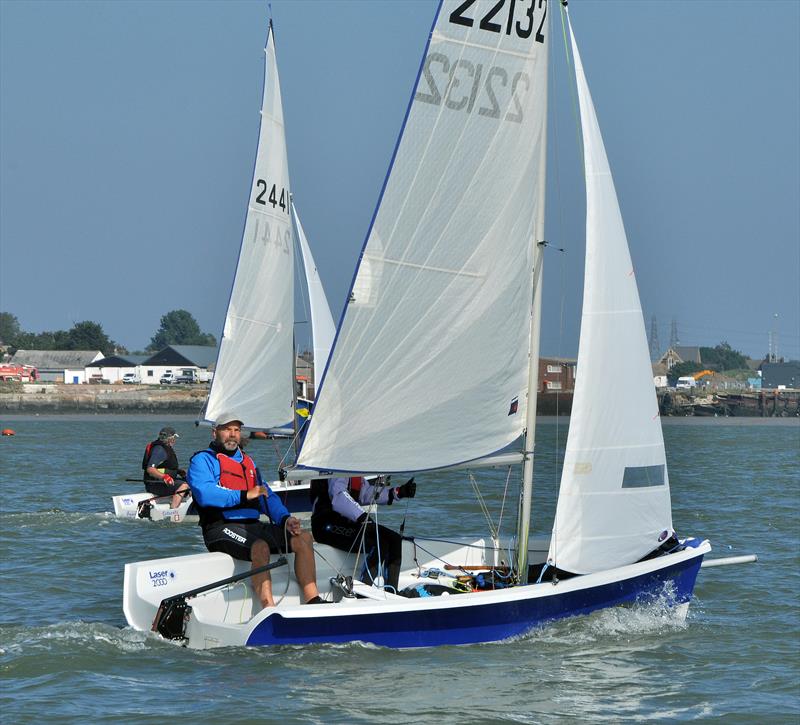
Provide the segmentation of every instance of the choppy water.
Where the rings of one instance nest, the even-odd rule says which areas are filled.
[[[683,623],[657,603],[647,607],[611,610],[558,623],[507,643],[402,651],[355,644],[191,652],[126,627],[121,608],[123,562],[204,550],[197,526],[113,519],[110,496],[140,488],[122,479],[137,476],[142,446],[167,422],[180,430],[178,450],[182,463],[209,435],[186,419],[83,416],[46,418],[21,416],[0,421],[18,435],[0,439],[0,559],[3,571],[0,592],[0,718],[4,723],[63,722],[270,722],[291,723],[622,722],[717,719],[727,723],[800,721],[800,526],[800,423],[786,420],[697,419],[665,420],[675,525],[679,533],[708,537],[715,548],[712,556],[758,552],[759,564],[702,570],[688,619]],[[406,533],[484,534],[484,522],[463,475],[418,476],[418,497],[406,507],[392,507],[386,516],[396,526],[407,512]],[[554,510],[558,454],[566,435],[566,423],[549,420],[539,423],[535,531],[546,533]],[[480,484],[497,518],[503,477],[495,473]],[[270,442],[256,441],[248,449],[266,470],[276,460]]]

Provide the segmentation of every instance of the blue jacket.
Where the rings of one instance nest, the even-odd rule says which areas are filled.
[[[274,524],[282,525],[291,514],[279,498],[262,479],[260,471],[256,469],[258,484],[266,486],[270,493],[268,497],[261,496],[254,500],[247,500],[245,491],[228,489],[219,485],[220,469],[216,451],[210,448],[194,454],[190,461],[187,478],[195,503],[202,509],[212,509],[207,513],[218,513],[226,520],[257,519],[262,514],[266,514]],[[240,463],[243,459],[242,450],[238,449],[231,457]]]

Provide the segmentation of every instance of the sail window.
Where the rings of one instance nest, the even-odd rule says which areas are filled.
[[[624,473],[622,488],[649,487],[665,485],[665,464],[659,465],[630,467],[626,467]]]

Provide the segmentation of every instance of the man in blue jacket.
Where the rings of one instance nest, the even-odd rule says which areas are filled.
[[[252,459],[240,449],[242,419],[232,412],[219,415],[213,430],[213,438],[208,449],[196,453],[191,459],[187,477],[198,510],[205,543],[209,551],[225,552],[235,558],[252,562],[252,569],[269,564],[271,552],[286,553],[291,550],[295,555],[295,571],[305,603],[323,603],[318,594],[312,537],[264,482]],[[252,576],[253,587],[264,607],[275,606],[269,571]],[[262,513],[267,514],[272,523],[268,524],[259,520]]]

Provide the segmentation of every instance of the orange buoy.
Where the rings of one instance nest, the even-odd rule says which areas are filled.
[[[250,436],[250,438],[255,439],[267,439],[267,433],[264,431],[251,431]]]
[[[5,436],[13,436],[15,435],[15,431],[9,428],[5,428],[7,429],[3,429],[0,433],[0,435]]]

